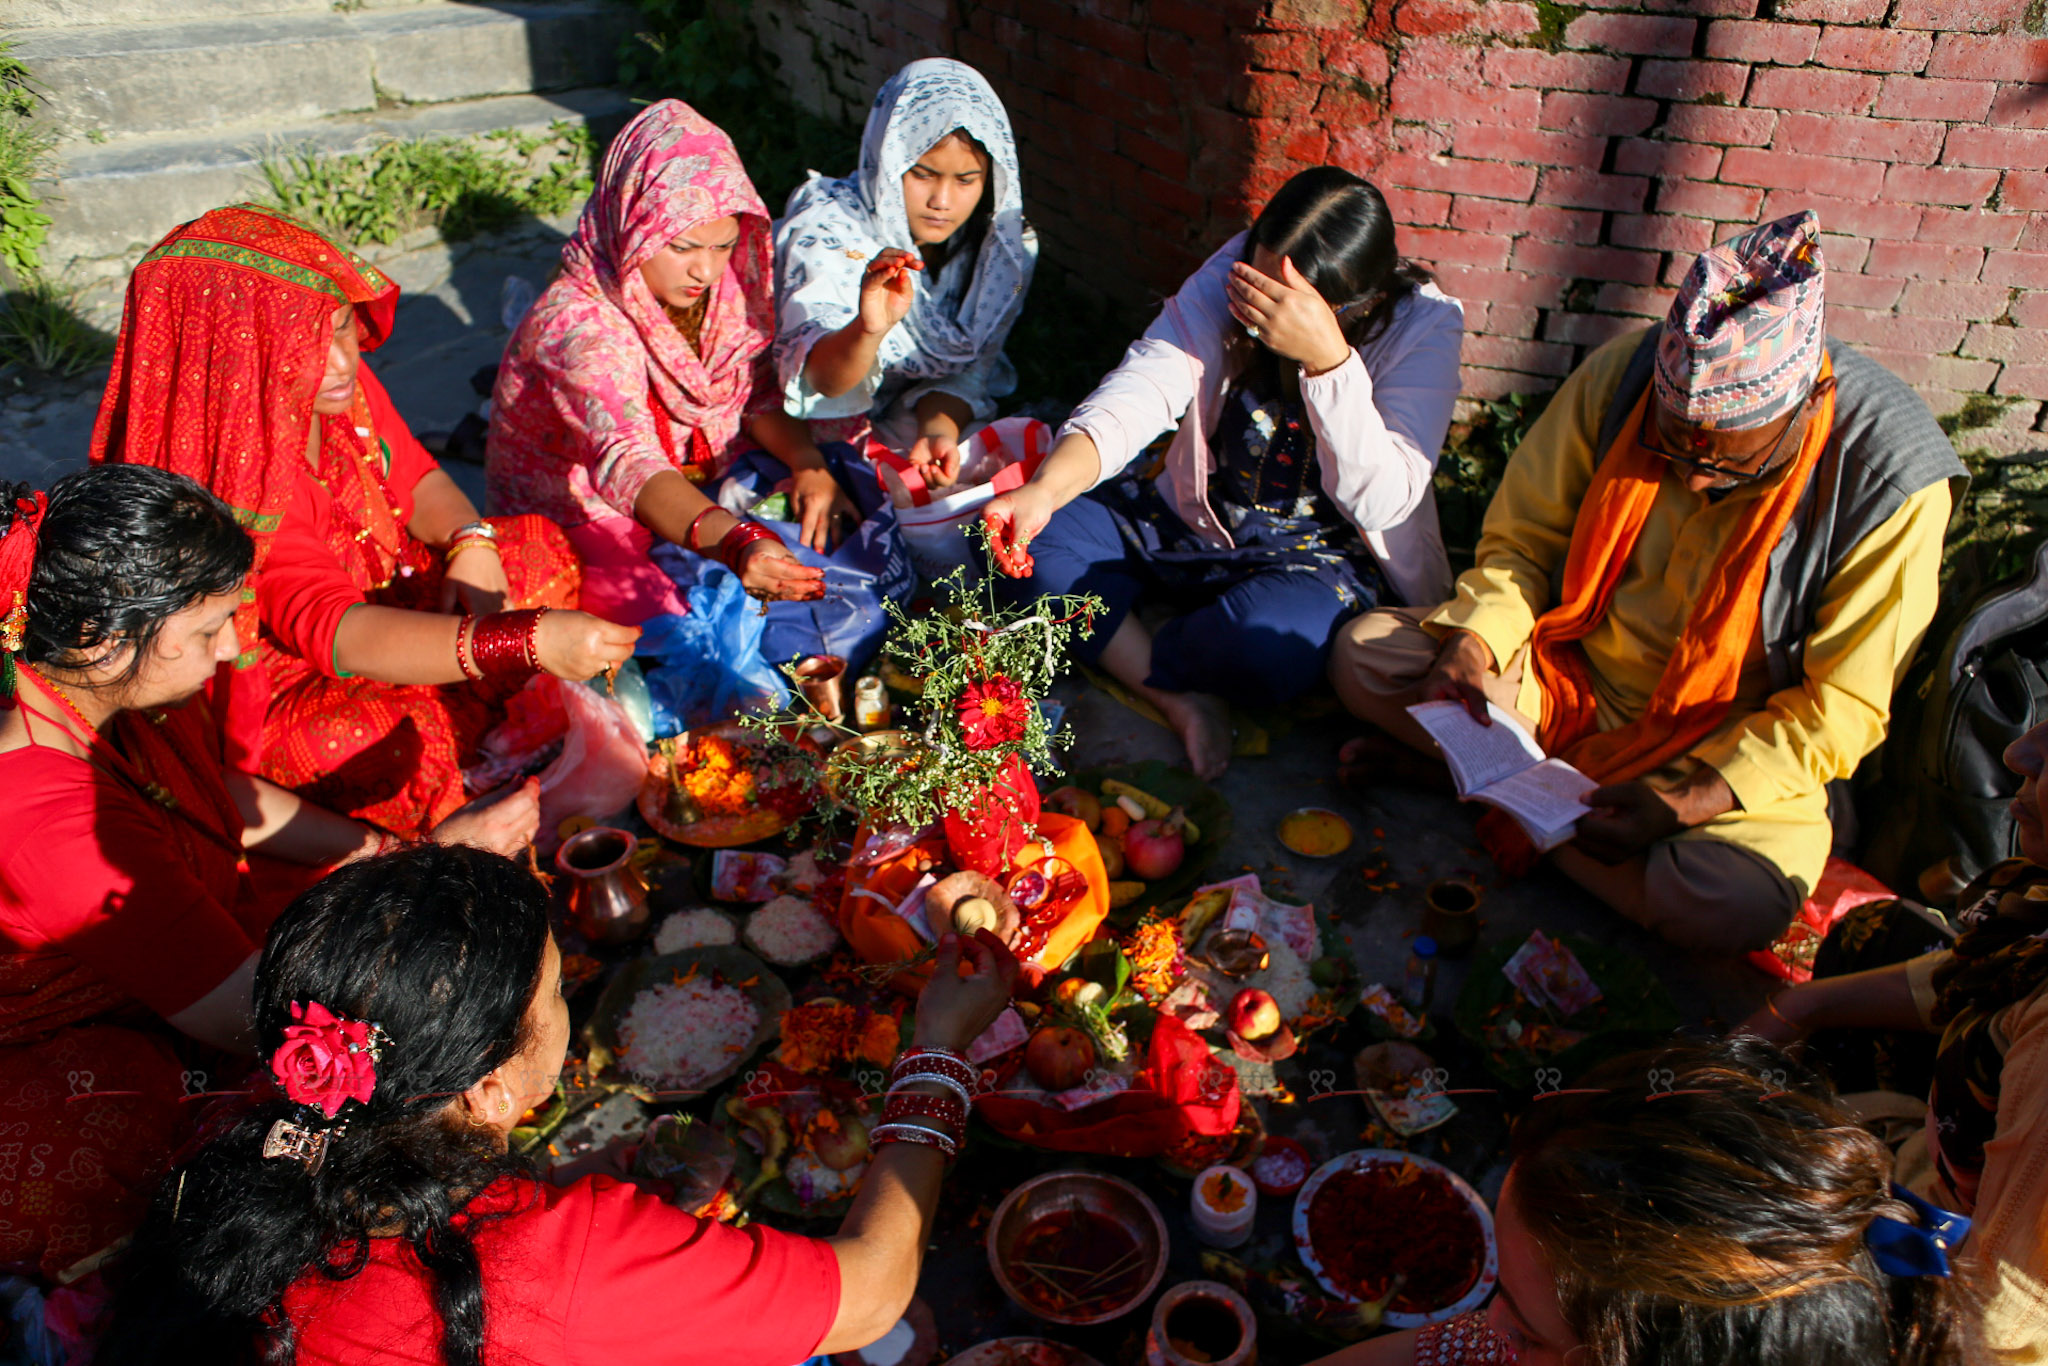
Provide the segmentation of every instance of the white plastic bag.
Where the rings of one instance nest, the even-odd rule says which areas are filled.
[[[546,677],[536,684],[553,684],[558,688],[569,723],[561,753],[541,772],[540,825],[537,842],[543,852],[551,852],[559,843],[558,827],[564,819],[580,816],[604,823],[632,806],[648,771],[648,753],[624,707],[585,686]]]
[[[907,459],[890,454],[876,466],[879,480],[897,503],[896,516],[912,561],[925,580],[936,580],[958,568],[967,567],[970,580],[979,577],[979,566],[964,530],[996,496],[1021,486],[1034,473],[1052,444],[1052,428],[1035,418],[1010,417],[984,425],[963,442],[961,479],[948,491],[934,493]],[[909,506],[900,505],[907,493]]]

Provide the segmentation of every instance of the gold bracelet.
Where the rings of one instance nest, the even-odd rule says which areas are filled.
[[[1767,997],[1764,1004],[1766,1009],[1785,1026],[1796,1031],[1804,1028],[1791,1020],[1777,1007],[1774,994],[1772,997]]]
[[[495,542],[487,538],[472,536],[452,542],[444,552],[444,563],[451,561],[460,553],[473,548],[486,547],[497,553],[497,547]]]

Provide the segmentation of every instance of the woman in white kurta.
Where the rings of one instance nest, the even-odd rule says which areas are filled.
[[[1271,199],[1250,231],[1228,240],[1182,287],[1117,368],[1072,415],[1032,481],[990,504],[990,516],[1011,544],[1027,547],[1036,565],[1007,589],[1020,599],[1046,592],[1095,592],[1109,609],[1079,653],[1157,705],[1183,739],[1196,774],[1216,776],[1231,753],[1227,704],[1285,704],[1321,680],[1335,629],[1379,604],[1441,602],[1453,585],[1430,484],[1458,392],[1462,309],[1396,253],[1392,220],[1377,189],[1348,171],[1323,166],[1299,173]],[[1142,599],[1167,604],[1176,614],[1153,634],[1132,615]],[[1156,478],[1136,458],[1156,437],[1175,431]]]
[[[793,193],[775,235],[778,324],[775,356],[788,413],[811,421],[818,440],[859,440],[871,430],[885,444],[950,477],[958,465],[957,443],[966,432],[995,415],[996,400],[1013,391],[1016,380],[1002,347],[1021,310],[1036,260],[1037,237],[1024,220],[1014,138],[1005,109],[985,79],[973,67],[945,58],[913,61],[883,84],[866,122],[858,171],[841,179],[812,178]]]

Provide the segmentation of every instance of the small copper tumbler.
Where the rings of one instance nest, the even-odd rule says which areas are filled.
[[[844,718],[843,689],[847,661],[838,655],[813,655],[802,658],[794,667],[799,689],[809,704],[830,721],[837,723]]]
[[[621,944],[637,939],[645,930],[650,920],[647,885],[631,862],[638,843],[628,831],[595,825],[568,838],[556,853],[556,868],[568,878],[571,921],[584,936],[595,944]]]
[[[1457,878],[1447,878],[1431,883],[1425,892],[1425,907],[1421,916],[1420,933],[1435,939],[1440,953],[1447,957],[1462,957],[1471,951],[1478,938],[1478,912],[1482,897],[1481,889],[1473,882]]]

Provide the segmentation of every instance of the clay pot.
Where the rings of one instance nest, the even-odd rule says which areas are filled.
[[[1447,878],[1431,883],[1425,893],[1425,906],[1421,919],[1419,933],[1434,939],[1441,955],[1448,958],[1461,958],[1470,952],[1478,939],[1478,914],[1484,894],[1477,884],[1460,878]]]

